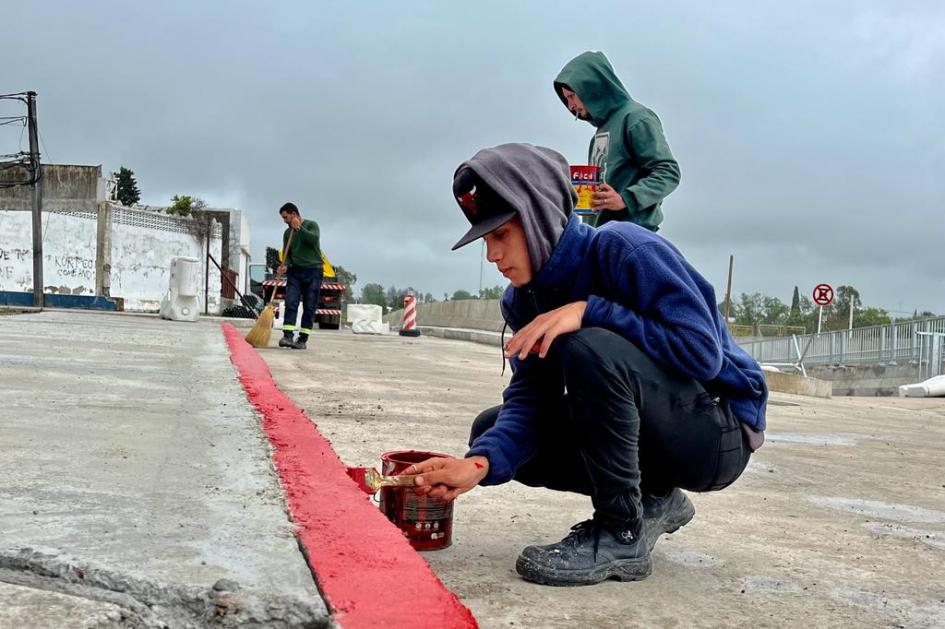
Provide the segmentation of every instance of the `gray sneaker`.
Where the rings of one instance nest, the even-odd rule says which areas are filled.
[[[694,517],[695,511],[694,506],[687,496],[679,488],[674,488],[670,493],[663,497],[646,495],[641,499],[644,510],[644,527],[646,531],[646,536],[651,552],[660,535],[673,533],[686,524]]]
[[[307,349],[306,340],[301,338],[299,338],[291,345],[292,349],[303,350]]]
[[[290,348],[294,347],[295,342],[293,337],[289,337],[283,336],[278,343],[279,347],[283,347]]]
[[[594,520],[589,520],[573,526],[569,535],[558,543],[544,546],[529,546],[522,551],[516,563],[516,570],[524,579],[542,584],[557,586],[571,586],[595,584],[611,578],[621,581],[633,581],[645,579],[651,572],[652,567],[648,545],[645,538],[645,528],[641,528],[641,536],[635,536],[630,530],[617,530]]]

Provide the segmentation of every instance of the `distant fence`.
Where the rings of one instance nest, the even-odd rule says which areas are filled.
[[[780,337],[801,334],[805,334],[807,329],[803,326],[795,326],[775,324],[764,324],[742,325],[729,323],[728,327],[731,334],[736,337]]]
[[[840,365],[906,363],[917,365],[920,376],[929,377],[942,374],[945,357],[945,316],[921,320],[806,335],[793,335],[789,337],[743,342],[739,344],[760,363],[778,366],[793,367],[806,374],[804,365],[819,364]]]

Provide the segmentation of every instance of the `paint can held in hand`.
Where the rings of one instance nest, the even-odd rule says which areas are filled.
[[[588,165],[570,165],[571,184],[577,195],[577,202],[575,206],[575,213],[582,215],[593,214],[592,205],[593,195],[597,190],[601,183],[600,178],[600,167]]]
[[[380,509],[402,532],[412,546],[418,550],[437,550],[449,547],[451,543],[453,503],[418,495],[410,487],[381,487],[380,492]],[[381,473],[385,476],[391,476],[405,472],[408,467],[434,457],[444,457],[448,455],[431,452],[417,451],[394,451],[381,454],[382,468]]]

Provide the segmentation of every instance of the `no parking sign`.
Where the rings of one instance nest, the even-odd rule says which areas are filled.
[[[821,306],[829,305],[832,301],[834,296],[834,290],[829,284],[821,283],[814,287],[812,296],[815,303]]]

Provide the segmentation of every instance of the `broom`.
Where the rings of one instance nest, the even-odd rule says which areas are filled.
[[[244,307],[248,308],[257,320],[256,326],[247,335],[245,339],[255,347],[266,347],[270,338],[270,334],[264,330],[256,330],[262,327],[260,320],[264,315],[266,310],[269,310],[268,329],[271,329],[273,317],[273,313],[269,307],[265,308],[263,313],[257,315],[250,303],[235,286],[212,255],[208,253],[208,258],[216,267],[220,271],[221,277],[234,291],[239,297]]]
[[[271,299],[258,317],[255,325],[246,335],[245,340],[254,347],[259,348],[268,347],[271,337],[272,329],[274,318],[274,308]],[[283,257],[283,261],[287,262],[294,231],[290,231]]]
[[[271,337],[272,327],[274,319],[274,311],[271,301],[258,316],[255,324],[245,337],[245,340],[254,347],[259,348],[263,348],[268,347]]]

